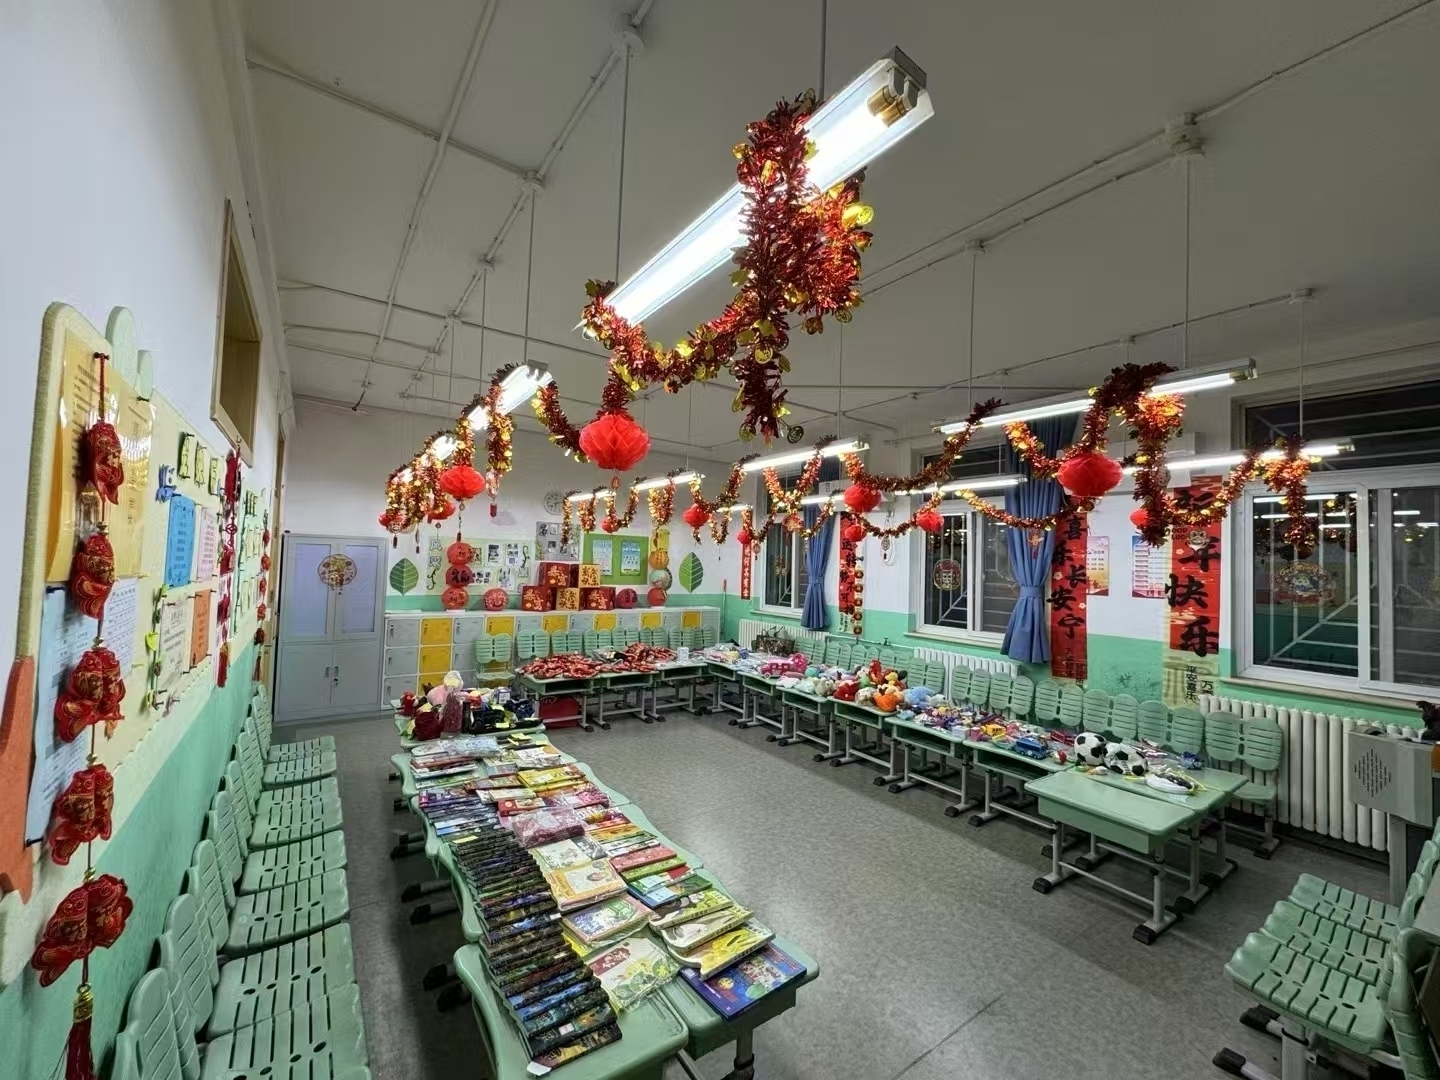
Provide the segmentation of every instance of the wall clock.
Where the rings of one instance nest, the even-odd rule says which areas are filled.
[[[563,493],[555,490],[551,490],[546,493],[543,499],[543,507],[546,513],[557,516],[561,514],[563,507]]]

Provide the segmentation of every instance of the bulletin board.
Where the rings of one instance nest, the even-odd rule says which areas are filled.
[[[601,569],[600,581],[604,585],[627,585],[644,588],[648,580],[649,538],[642,535],[595,533],[584,533],[582,563],[599,565]]]
[[[135,351],[134,319],[123,309],[115,309],[105,335],[67,304],[54,304],[45,313],[37,375],[24,558],[21,567],[15,659],[0,725],[0,987],[12,980],[23,967],[43,921],[84,872],[83,858],[65,867],[54,865],[43,842],[55,797],[84,763],[91,744],[88,731],[69,744],[57,739],[53,712],[58,693],[76,659],[99,635],[118,656],[126,685],[121,720],[111,733],[96,727],[95,756],[116,776],[115,833],[120,831],[157,759],[135,751],[183,700],[192,719],[214,688],[217,634],[211,601],[205,598],[206,635],[197,642],[197,596],[210,596],[219,582],[205,557],[207,517],[217,514],[220,501],[205,482],[178,477],[181,447],[198,443],[177,409],[151,390],[148,355]],[[99,409],[96,353],[105,353],[105,412],[120,434],[126,479],[106,519],[116,558],[116,578],[101,625],[83,614],[64,587],[76,543],[95,529],[101,508],[93,491],[78,492],[80,434]],[[183,561],[172,549],[178,544],[189,552]],[[167,648],[171,662],[155,666]]]
[[[387,596],[440,596],[446,587],[445,572],[448,565],[447,549],[456,542],[453,528],[438,529],[432,526],[421,526],[415,534],[400,536],[398,544],[390,549]],[[518,595],[523,585],[531,584],[534,575],[535,541],[523,538],[480,534],[472,536],[467,533],[464,540],[475,552],[469,566],[474,579],[468,587],[473,599],[492,588],[502,588],[509,594]]]

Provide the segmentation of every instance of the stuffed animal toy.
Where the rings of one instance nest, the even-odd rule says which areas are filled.
[[[873,694],[873,706],[884,713],[894,713],[903,701],[901,693],[893,688],[880,688]]]
[[[1418,701],[1416,704],[1420,711],[1424,728],[1421,738],[1423,742],[1440,742],[1440,705],[1426,701]]]
[[[855,703],[859,705],[872,705],[876,694],[876,689],[872,686],[862,686],[857,690],[855,698]]]
[[[834,700],[854,702],[860,689],[860,682],[853,680],[839,681],[835,686],[833,693]]]
[[[1108,742],[1103,735],[1090,732],[1085,732],[1076,737],[1074,745],[1074,755],[1078,764],[1087,767],[1098,767],[1106,764],[1106,750]]]
[[[835,693],[836,685],[834,679],[823,676],[815,678],[815,695],[822,697],[830,697]]]
[[[1143,777],[1148,770],[1144,756],[1136,747],[1122,742],[1107,743],[1105,750],[1105,765],[1111,772],[1132,777]]]

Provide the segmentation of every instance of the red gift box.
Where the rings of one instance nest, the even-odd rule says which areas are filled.
[[[540,585],[560,588],[571,587],[578,584],[579,563],[542,561],[538,565],[536,582]]]
[[[599,586],[597,587],[588,587],[580,589],[581,597],[581,607],[585,610],[612,610],[615,606],[615,586]]]
[[[555,609],[555,597],[556,591],[554,587],[541,585],[523,585],[521,591],[521,610],[528,611],[551,611]]]

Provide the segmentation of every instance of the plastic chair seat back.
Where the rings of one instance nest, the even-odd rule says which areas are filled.
[[[1170,721],[1170,729],[1164,744],[1170,749],[1178,753],[1191,753],[1198,754],[1203,750],[1205,742],[1205,716],[1193,706],[1181,705],[1171,710]],[[1278,768],[1278,757],[1272,768]]]
[[[613,640],[615,648],[625,648],[640,641],[638,629],[630,628],[617,628],[613,633]]]
[[[219,981],[219,966],[208,930],[200,920],[197,901],[190,893],[184,893],[171,904],[166,915],[163,932],[160,937],[160,966],[166,971],[172,986],[178,988],[183,997],[193,1033],[203,1032],[211,1017],[214,1004],[214,987]]]
[[[968,701],[972,682],[973,670],[962,665],[957,665],[952,670],[950,677],[950,686],[949,697],[954,703],[959,704]]]
[[[1009,716],[1012,706],[1013,676],[1003,672],[997,672],[990,675],[990,687],[987,703],[989,710]]]
[[[1033,709],[1036,722],[1043,725],[1051,725],[1059,722],[1060,714],[1060,684],[1047,680],[1035,686],[1033,698],[1034,702]]]
[[[230,937],[230,910],[234,904],[234,892],[227,889],[217,862],[213,842],[204,839],[197,845],[186,878],[186,891],[196,900],[199,918],[204,922],[216,951],[223,947]]]
[[[243,871],[245,858],[248,852],[239,835],[231,800],[227,792],[221,789],[212,799],[211,809],[207,814],[206,837],[214,842],[222,872],[232,884],[238,881]]]
[[[942,695],[946,694],[946,674],[945,667],[938,663],[929,663],[921,665],[913,665],[909,670],[908,686],[924,686],[937,693]]]
[[[1058,721],[1062,726],[1073,730],[1081,727],[1083,720],[1084,694],[1080,687],[1073,684],[1061,684],[1058,708]]]
[[[1100,734],[1109,731],[1111,698],[1107,693],[1098,689],[1092,689],[1084,692],[1081,720],[1084,731]]]
[[[613,633],[609,630],[591,631],[584,632],[582,639],[582,647],[587,654],[593,650],[597,649],[614,647]]]
[[[574,631],[556,632],[551,637],[551,648],[554,655],[580,652],[584,647],[584,634]]]
[[[117,1040],[115,1077],[133,1077],[137,1080],[187,1080],[182,1065],[179,1035],[172,1005],[168,978],[163,970],[154,969],[142,975],[129,999],[126,1024]]]
[[[542,631],[518,633],[515,637],[517,660],[522,664],[532,659],[544,657],[550,655],[551,641],[550,634]]]
[[[1123,694],[1114,696],[1111,700],[1109,730],[1116,738],[1129,743],[1135,742],[1139,735],[1138,713],[1139,703],[1133,696]]]
[[[1436,947],[1415,929],[1401,929],[1390,951],[1390,976],[1383,1000],[1383,1008],[1395,1040],[1397,1051],[1406,1080],[1437,1080],[1440,1076],[1440,1062],[1436,1059],[1427,1024],[1419,1007],[1416,988],[1424,983],[1427,971],[1436,961]]]
[[[850,665],[856,667],[879,659],[879,647],[872,644],[860,642],[851,645]]]
[[[1033,711],[1036,686],[1032,679],[1022,675],[1018,675],[1013,678],[1011,689],[1010,715],[1017,720],[1029,717]]]

